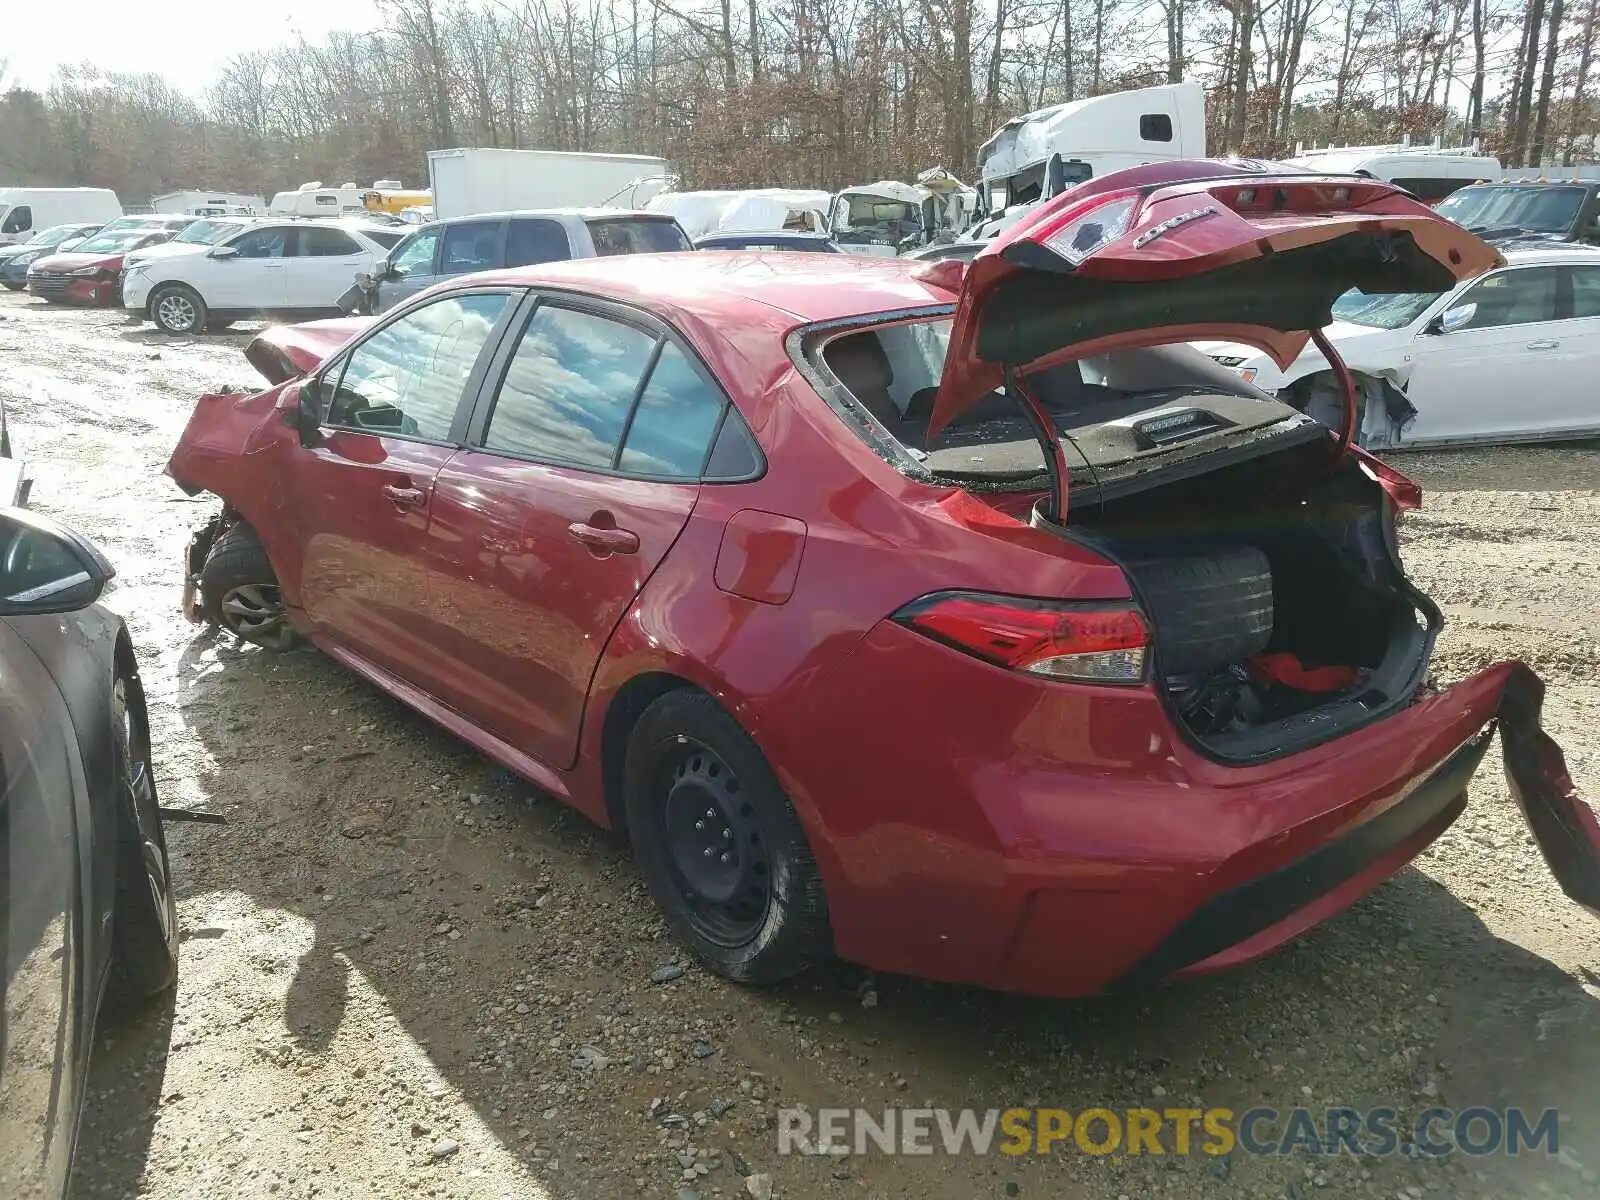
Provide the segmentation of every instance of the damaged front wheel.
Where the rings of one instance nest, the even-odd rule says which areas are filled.
[[[209,551],[199,576],[200,614],[209,623],[221,627],[239,639],[275,651],[291,649],[299,638],[289,619],[273,567],[252,526],[239,521],[220,535]]]

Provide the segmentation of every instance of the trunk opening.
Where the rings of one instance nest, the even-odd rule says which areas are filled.
[[[1441,621],[1437,608],[1407,581],[1396,550],[1390,505],[1381,487],[1347,457],[1329,469],[1330,444],[1325,442],[1293,448],[1097,505],[1081,500],[1062,526],[1035,506],[1033,524],[1087,545],[1121,565],[1151,626],[1154,680],[1180,730],[1208,756],[1233,764],[1265,760],[1337,737],[1409,701],[1424,678],[1431,646]]]

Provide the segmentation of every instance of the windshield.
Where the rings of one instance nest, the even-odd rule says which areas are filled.
[[[119,253],[134,247],[151,235],[151,230],[144,228],[118,230],[108,233],[103,231],[74,248],[74,253]]]
[[[687,251],[693,248],[680,226],[672,219],[625,218],[588,221],[587,225],[599,256],[624,254]]]
[[[1512,228],[1539,233],[1565,234],[1570,231],[1585,198],[1586,189],[1576,186],[1530,185],[1526,186],[1478,185],[1457,191],[1436,205],[1436,212],[1472,230]]]
[[[1353,288],[1340,297],[1332,306],[1332,315],[1336,320],[1358,325],[1387,330],[1399,329],[1414,322],[1442,293],[1402,293],[1369,295]]]
[[[1069,362],[1029,376],[1028,382],[1070,447],[1069,457],[1093,476],[1141,471],[1176,456],[1207,452],[1219,444],[1288,420],[1298,422],[1298,414],[1189,346],[1175,344],[1125,350]],[[897,441],[934,473],[993,486],[1035,486],[1045,467],[1042,451],[1019,401],[999,390],[980,400],[930,442],[926,432],[949,344],[951,321],[938,319],[875,328],[834,338],[821,349],[822,364]]]
[[[240,221],[212,220],[199,220],[188,226],[172,240],[175,244],[215,245],[226,237],[246,227],[247,223]]]
[[[65,224],[50,227],[36,232],[25,245],[37,247],[53,247],[75,236],[81,236],[86,230],[80,225]]]
[[[916,204],[891,200],[870,194],[846,193],[840,196],[836,215],[844,218],[842,224],[852,228],[865,228],[901,226],[914,230],[921,228],[921,208]]]

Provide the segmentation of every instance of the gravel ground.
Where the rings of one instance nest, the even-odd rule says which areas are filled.
[[[239,648],[178,618],[179,552],[211,505],[185,498],[160,472],[198,391],[253,378],[239,351],[247,333],[168,341],[114,313],[61,311],[0,295],[0,381],[18,448],[35,463],[35,507],[78,525],[106,549],[122,573],[105,601],[127,618],[145,670],[165,801],[224,812],[226,827],[182,825],[168,831],[185,933],[180,984],[164,1003],[102,1020],[75,1186],[76,1197],[551,1197],[912,1197],[1395,1197],[1600,1196],[1600,924],[1560,896],[1514,810],[1493,751],[1475,780],[1468,813],[1426,855],[1363,903],[1262,963],[1129,999],[1056,1004],[829,968],[776,991],[745,991],[699,971],[666,936],[620,842],[521,784],[312,650],[277,657]],[[1404,523],[1407,564],[1450,617],[1436,660],[1443,681],[1510,654],[1527,658],[1551,684],[1545,713],[1585,794],[1600,797],[1600,453],[1581,446],[1409,456],[1399,462],[1425,485],[1425,508]],[[1330,1159],[1178,1156],[779,1157],[774,1127],[779,1106],[1165,1107],[1185,1103],[1232,1106],[1559,1107],[1561,1157]]]

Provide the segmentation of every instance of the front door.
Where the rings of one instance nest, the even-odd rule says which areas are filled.
[[[436,663],[428,628],[426,581],[422,562],[436,475],[454,452],[464,421],[462,402],[477,363],[515,297],[504,291],[444,297],[374,331],[335,361],[314,385],[324,414],[320,439],[297,455],[291,502],[300,606],[316,633],[425,688]]]
[[[77,1063],[82,1053],[80,1016],[89,1000],[83,975],[83,892],[79,837],[88,837],[85,782],[70,718],[58,687],[27,643],[5,624],[0,622],[0,958],[4,971],[0,1010],[0,1157],[9,1195],[62,1196],[67,1176],[77,1096]]]
[[[1450,307],[1477,306],[1468,325],[1449,333],[1422,332],[1414,343],[1415,364],[1406,393],[1418,414],[1403,436],[1405,444],[1478,439],[1530,433],[1537,429],[1537,406],[1530,401],[1561,385],[1560,339],[1553,330],[1560,287],[1559,269],[1553,266],[1527,266],[1493,272],[1460,294]]]
[[[390,274],[378,282],[379,311],[393,307],[437,282],[436,258],[441,232],[439,226],[417,232],[401,243],[389,257]]]
[[[197,278],[203,298],[211,308],[226,310],[268,311],[284,307],[286,292],[285,268],[289,258],[293,228],[289,226],[269,226],[245,231],[227,244],[235,253],[222,259],[207,257],[199,264],[203,273]]]
[[[474,417],[471,444],[448,462],[436,480],[430,539],[433,589],[442,635],[458,673],[445,700],[499,737],[560,769],[573,764],[588,687],[607,640],[685,525],[699,492],[702,468],[726,400],[693,357],[658,327],[611,309],[588,310],[542,302],[523,329],[498,388]]]

